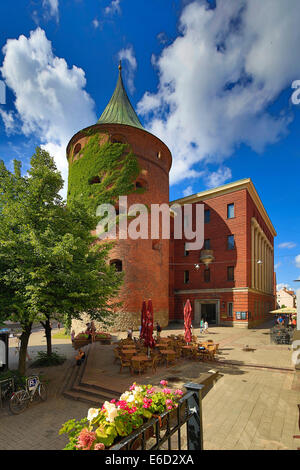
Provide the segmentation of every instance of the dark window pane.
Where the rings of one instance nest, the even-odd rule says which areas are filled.
[[[230,218],[234,218],[234,204],[232,203],[233,204],[228,204],[227,207],[227,216],[228,220]]]
[[[228,250],[233,250],[235,246],[234,235],[229,235],[227,241],[227,246]]]
[[[210,282],[210,269],[205,269],[204,272],[204,281],[206,282]]]
[[[233,267],[229,266],[231,267],[227,267],[227,278],[229,281],[233,281],[234,279],[234,267]]]
[[[204,249],[209,250],[210,250],[210,239],[205,239],[204,242]]]
[[[210,221],[210,210],[208,209],[204,211],[204,223],[209,223]]]
[[[189,271],[184,271],[184,282],[186,285],[189,281]]]

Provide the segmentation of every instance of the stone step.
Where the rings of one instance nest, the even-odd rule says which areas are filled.
[[[63,396],[69,399],[70,399],[83,402],[98,408],[101,407],[105,400],[100,401],[97,399],[87,395],[87,394],[77,391],[70,390],[63,392]]]
[[[103,402],[105,401],[109,401],[113,399],[118,399],[120,395],[120,394],[113,391],[106,391],[96,390],[93,388],[87,386],[77,385],[79,386],[74,386],[71,390],[72,392],[76,392],[81,393],[93,398],[98,399]]]

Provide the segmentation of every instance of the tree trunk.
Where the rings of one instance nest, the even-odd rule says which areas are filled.
[[[24,327],[20,338],[21,342],[20,346],[19,359],[18,370],[19,372],[23,377],[26,373],[26,361],[27,351],[29,339],[31,333],[32,323],[30,323]]]
[[[52,344],[51,333],[52,329],[50,325],[50,316],[47,316],[46,314],[46,321],[41,323],[45,330],[46,339],[47,347],[47,355],[50,356],[51,356],[52,352]]]

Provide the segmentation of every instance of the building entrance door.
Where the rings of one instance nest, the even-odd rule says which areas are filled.
[[[217,308],[216,310],[217,305],[215,303],[213,304],[201,304],[201,316],[204,321],[207,321],[208,324],[216,324],[217,322]]]
[[[210,301],[195,300],[195,308],[193,326],[197,328],[199,328],[201,319],[202,319],[212,325],[218,324],[218,302],[216,301]]]

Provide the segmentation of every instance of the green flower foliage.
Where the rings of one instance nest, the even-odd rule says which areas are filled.
[[[99,133],[91,136],[88,142],[79,153],[79,158],[70,164],[69,175],[68,198],[68,205],[77,199],[88,201],[93,212],[99,204],[110,204],[114,205],[117,203],[119,196],[127,195],[134,192],[142,192],[135,189],[135,182],[140,172],[140,170],[137,159],[127,144],[115,143],[108,142],[100,145],[100,138]]]

